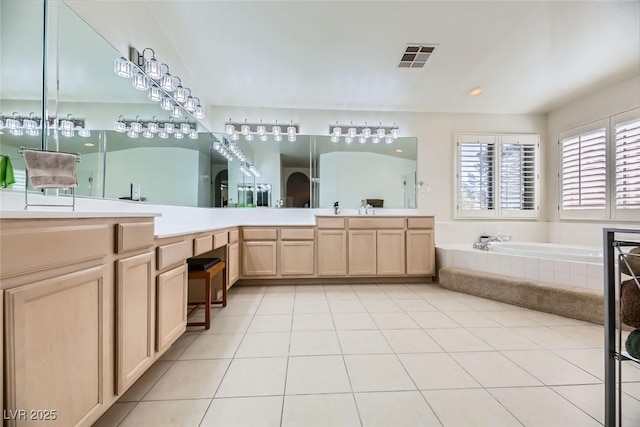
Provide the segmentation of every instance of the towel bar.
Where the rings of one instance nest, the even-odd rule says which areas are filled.
[[[31,206],[62,207],[71,207],[74,212],[75,210],[75,188],[78,185],[77,180],[75,163],[79,163],[81,159],[81,153],[72,153],[49,150],[31,148],[20,146],[18,153],[25,158],[25,174],[26,178],[25,183],[25,211]],[[49,153],[53,153],[63,155],[71,155],[75,156],[75,162],[70,168],[70,171],[75,179],[75,183],[71,184],[43,184],[33,187],[41,189],[53,189],[70,188],[72,195],[72,204],[39,204],[29,203],[28,194],[28,186],[30,181],[29,176],[29,171],[30,167],[29,162],[25,156],[25,153],[30,151],[32,152]],[[50,177],[57,177],[54,175],[50,175]]]

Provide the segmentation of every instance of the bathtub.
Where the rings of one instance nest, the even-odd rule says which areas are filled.
[[[604,286],[602,249],[597,247],[525,242],[491,242],[488,251],[473,249],[471,243],[438,245],[436,249],[438,268],[447,267],[454,267],[544,282],[551,284],[603,291]]]

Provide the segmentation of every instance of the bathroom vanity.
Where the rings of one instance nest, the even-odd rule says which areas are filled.
[[[202,227],[178,226],[158,232],[152,213],[101,213],[4,211],[0,220],[0,287],[2,291],[4,315],[0,317],[4,332],[2,355],[5,376],[4,423],[9,426],[31,425],[37,416],[49,422],[45,425],[89,426],[99,418],[175,341],[186,329],[186,307],[188,298],[200,292],[195,282],[188,290],[186,259],[195,256],[218,256],[226,261],[227,287],[238,283],[322,283],[429,280],[435,273],[433,217],[379,216],[314,216],[314,223],[246,224]]]

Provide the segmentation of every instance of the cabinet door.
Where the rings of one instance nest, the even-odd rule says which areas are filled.
[[[345,276],[347,273],[347,235],[345,230],[318,229],[317,234],[317,272],[318,276]]]
[[[240,262],[239,243],[237,242],[229,245],[228,247],[227,266],[226,266],[228,273],[227,288],[231,287],[239,278]]]
[[[404,230],[377,230],[377,243],[376,247],[377,253],[377,275],[405,275],[405,234]]]
[[[314,274],[314,241],[280,241],[280,274],[284,276],[308,276]]]
[[[407,241],[406,245],[407,249],[407,275],[433,275],[435,270],[433,230],[407,230],[406,235]]]
[[[370,276],[371,275],[376,275],[376,263],[377,259],[376,254],[376,230],[349,230],[349,264],[349,275],[353,276],[360,275]]]
[[[30,410],[55,410],[57,418],[53,421],[42,421],[42,425],[68,426],[87,425],[94,421],[103,404],[102,378],[105,374],[103,363],[103,344],[104,324],[103,319],[104,289],[104,268],[100,266],[7,290],[5,294],[6,312],[6,410],[26,410],[26,418],[9,420],[8,425],[13,426],[41,424],[29,417]]]
[[[156,350],[161,353],[168,348],[180,335],[186,331],[186,314],[188,274],[186,265],[183,265],[159,275],[157,279],[157,311]]]
[[[276,254],[277,249],[275,241],[248,241],[243,243],[243,274],[246,276],[272,276],[276,275]]]
[[[155,299],[152,273],[153,269],[153,253],[147,253],[117,261],[116,298],[116,394],[120,395],[141,376],[148,367],[152,364],[154,356],[154,327]]]

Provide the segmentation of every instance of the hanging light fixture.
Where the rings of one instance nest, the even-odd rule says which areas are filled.
[[[177,139],[182,139],[184,138],[184,134],[181,132],[178,131],[174,132],[174,138]]]
[[[289,127],[287,127],[287,133],[288,141],[291,142],[295,142],[296,140],[296,129],[293,125],[293,124],[292,120],[291,123]]]
[[[160,108],[166,111],[172,111],[173,107],[174,107],[174,103],[170,98],[165,96],[160,101]]]
[[[158,137],[162,139],[168,139],[169,135],[165,130],[162,129],[158,131]]]
[[[334,135],[332,135],[330,139],[331,142],[333,143],[337,143],[339,141],[339,137],[338,137]]]
[[[260,120],[260,124],[257,127],[257,134],[262,137],[266,135],[266,127],[262,124],[262,120]],[[264,139],[260,138],[261,141],[266,141],[266,139]]]
[[[134,76],[132,83],[132,85],[135,89],[140,90],[147,90],[149,87],[149,83],[147,77],[143,74],[139,72]]]
[[[191,129],[188,134],[188,137],[193,140],[197,140],[198,138],[198,133],[196,129]]]
[[[351,122],[351,126],[347,129],[347,133],[349,137],[353,139],[356,135],[357,133],[357,129],[353,126],[353,122]]]
[[[142,53],[142,57],[144,58],[144,70],[147,75],[151,78],[155,80],[159,80],[164,73],[165,64],[163,64],[156,60],[154,50],[150,48],[145,48]],[[150,59],[145,59],[145,52],[150,51],[152,55]]]
[[[203,107],[198,103],[198,105],[196,105],[196,110],[195,108],[194,116],[198,119],[204,119],[205,116]]]
[[[377,128],[376,132],[379,138],[384,138],[385,136],[386,131],[385,130],[382,126],[382,124],[380,123],[378,128]]]
[[[274,136],[281,136],[281,128],[279,125],[278,127],[277,120],[275,124],[272,128],[272,132]],[[281,138],[280,139],[281,141]]]
[[[129,138],[136,139],[139,137],[139,134],[136,132],[130,129],[127,133],[127,135]]]
[[[69,114],[68,114],[66,118],[60,121],[60,129],[63,131],[69,131],[73,132],[75,125],[73,115]]]
[[[190,132],[191,128],[189,123],[187,122],[180,124],[180,132],[185,133],[183,134],[187,134]]]
[[[22,124],[22,126],[29,135],[29,131],[32,131],[37,129],[38,128],[38,124],[36,120],[35,121],[34,112],[30,113],[28,118],[23,119]]]
[[[164,124],[164,131],[168,134],[172,134],[175,130],[175,125],[171,121]]]
[[[377,144],[380,142],[380,137],[376,134],[372,136],[372,143]]]
[[[173,96],[175,100],[179,103],[184,104],[189,96],[190,96],[190,89],[184,87],[180,84],[173,93]]]
[[[170,67],[166,66],[165,73],[160,79],[159,84],[162,89],[168,93],[172,93],[178,87],[179,77],[173,76],[169,73],[169,68]]]
[[[91,135],[91,134],[90,130],[83,128],[79,128],[78,131],[78,136],[83,137],[90,137]]]
[[[154,134],[147,128],[145,128],[142,133],[142,136],[145,138],[153,138],[154,136]]]
[[[394,121],[393,127],[390,132],[393,139],[397,139],[399,136],[399,131],[396,123]]]
[[[377,144],[384,140],[385,142],[389,144],[399,137],[399,131],[396,123],[394,122],[392,127],[383,127],[381,121],[379,125],[373,132],[366,122],[363,128],[356,126],[355,127],[352,121],[347,129],[346,134],[343,134],[340,126],[338,122],[335,123],[337,124],[329,126],[329,133],[331,138],[331,142],[337,142],[341,135],[345,136],[345,143],[350,144],[357,138],[359,143],[364,144],[370,138],[373,143]]]
[[[255,136],[257,135],[260,141],[268,141],[269,135],[273,135],[273,139],[277,142],[282,141],[285,135],[282,126],[279,125],[277,120],[273,125],[265,125],[262,119],[260,120],[258,125],[249,124],[246,118],[242,124],[233,122],[231,118],[225,124],[225,133],[231,137],[231,139],[235,141],[235,134],[243,136],[246,141],[253,141]],[[291,120],[291,124],[286,129],[286,133],[287,139],[291,142],[296,142],[297,128]],[[266,131],[270,128],[270,132]],[[238,133],[238,128],[240,129]]]
[[[143,126],[141,122],[139,122],[139,116],[137,116],[135,120],[136,121],[131,122],[129,126],[130,130],[136,133],[138,133],[142,132],[142,130]]]
[[[371,137],[371,130],[368,126],[366,121],[365,123],[365,127],[362,130],[362,136],[366,139],[370,137]]]
[[[158,87],[154,85],[149,88],[148,98],[152,101],[156,102],[160,102],[162,100],[163,96],[162,90]]]
[[[123,133],[127,131],[127,127],[126,123],[125,123],[122,115],[121,114],[115,124],[114,129],[117,132]]]
[[[6,118],[5,123],[5,127],[11,131],[11,130],[15,130],[20,128],[20,126],[19,117],[17,112],[14,112],[12,117]]]
[[[159,132],[159,125],[156,120],[156,116],[153,116],[152,121],[147,123],[147,128],[151,133],[156,134]]]
[[[338,125],[338,122],[336,122],[336,126],[332,128],[332,135],[339,138],[341,135],[341,129]]]
[[[245,119],[245,123],[241,126],[241,131],[242,135],[246,137],[251,134],[251,128],[247,123],[247,119]]]
[[[174,105],[171,110],[170,115],[170,116],[174,118],[179,119],[183,117],[184,113],[182,108],[176,105]]]
[[[231,123],[231,119],[229,119],[229,122],[225,124],[225,133],[230,136],[236,131],[235,128],[235,126]]]
[[[196,100],[190,95],[189,95],[186,100],[184,105],[185,109],[191,113],[194,113],[196,108]]]

